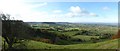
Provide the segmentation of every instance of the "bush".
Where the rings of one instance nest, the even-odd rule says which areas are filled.
[[[74,38],[70,40],[73,40],[71,41],[79,42],[83,42],[83,40],[82,39]]]
[[[72,42],[64,40],[60,40],[56,42],[56,44],[61,45],[68,45],[72,43]]]
[[[102,34],[100,38],[101,39],[108,39],[112,37],[112,35],[110,34]]]
[[[34,41],[38,41],[48,43],[52,43],[52,41],[50,39],[40,38],[39,39],[38,37],[33,39]]]
[[[97,38],[91,38],[91,41],[94,43],[96,43],[100,40]]]

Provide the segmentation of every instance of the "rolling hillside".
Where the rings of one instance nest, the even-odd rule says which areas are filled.
[[[26,45],[27,49],[116,49],[118,48],[118,39],[113,39],[115,40],[111,40],[97,43],[85,44],[78,44],[64,45],[57,45],[49,44],[41,42],[34,41],[24,42]],[[15,47],[18,48],[20,47]],[[105,48],[103,48],[103,47],[104,47]]]

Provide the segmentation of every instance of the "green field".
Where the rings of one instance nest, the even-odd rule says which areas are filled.
[[[113,39],[115,40],[111,40],[97,43],[85,44],[78,44],[64,45],[57,45],[45,43],[41,42],[33,41],[24,42],[26,45],[28,50],[29,49],[117,49],[118,47],[118,39]],[[18,48],[19,50],[19,47],[15,47]],[[21,48],[21,47],[20,46],[20,48]]]
[[[92,36],[80,35],[76,35],[78,36],[74,36],[73,38],[77,38],[85,40],[90,40],[92,38],[99,38],[99,36]]]

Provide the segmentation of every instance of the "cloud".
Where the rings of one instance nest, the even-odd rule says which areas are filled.
[[[70,11],[74,13],[78,13],[82,12],[81,8],[78,6],[71,6],[70,9]]]
[[[90,16],[97,17],[98,15],[94,13],[89,13]]]
[[[54,10],[53,13],[61,13],[63,11],[59,10]]]
[[[98,15],[94,13],[88,11],[79,7],[80,6],[71,6],[69,10],[71,11],[67,13],[66,12],[66,17],[79,17],[88,16],[97,17]]]
[[[105,10],[110,10],[110,8],[106,6],[101,9]]]
[[[32,9],[34,8],[43,7],[48,5],[48,3],[44,2],[43,2],[36,4],[37,3],[33,4],[30,4],[25,2],[25,0],[2,0],[0,3],[0,11],[3,11],[4,13],[8,13],[13,17],[15,17],[15,19],[26,21],[31,21],[29,22],[34,21],[38,22],[41,21],[61,21],[65,20],[66,21],[68,19],[70,19],[70,17],[78,17],[89,16],[93,16],[94,17],[98,15],[94,13],[92,13],[86,10],[81,8],[82,7],[76,6],[72,6],[67,9],[70,11],[62,13],[64,11],[62,10],[55,10],[51,11],[54,13],[48,12],[46,10],[46,13],[43,9],[43,11],[36,11]]]
[[[29,2],[119,2],[119,0],[29,0]]]
[[[35,4],[31,4],[30,7],[32,8],[43,7],[47,5],[47,2],[42,2],[44,3]]]
[[[42,19],[43,21],[44,19],[43,20],[42,17],[47,18],[45,17],[49,17],[47,12],[41,11],[42,12],[34,11],[33,8],[39,7],[43,7],[47,5],[47,4],[48,3],[44,2],[37,4],[30,4],[25,2],[27,1],[23,0],[1,0],[0,5],[0,11],[4,12],[2,13],[7,13],[11,15],[12,17],[16,17],[14,18],[18,20],[29,21],[38,21]],[[7,3],[7,4],[6,5],[6,3]]]

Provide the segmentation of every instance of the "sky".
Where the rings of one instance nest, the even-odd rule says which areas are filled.
[[[0,5],[0,12],[7,13],[11,15],[11,19],[20,20],[22,20],[26,22],[96,22],[111,23],[117,23],[118,21],[118,2],[39,2],[38,0],[34,0],[33,2],[33,0],[29,1],[21,0],[1,0]]]

